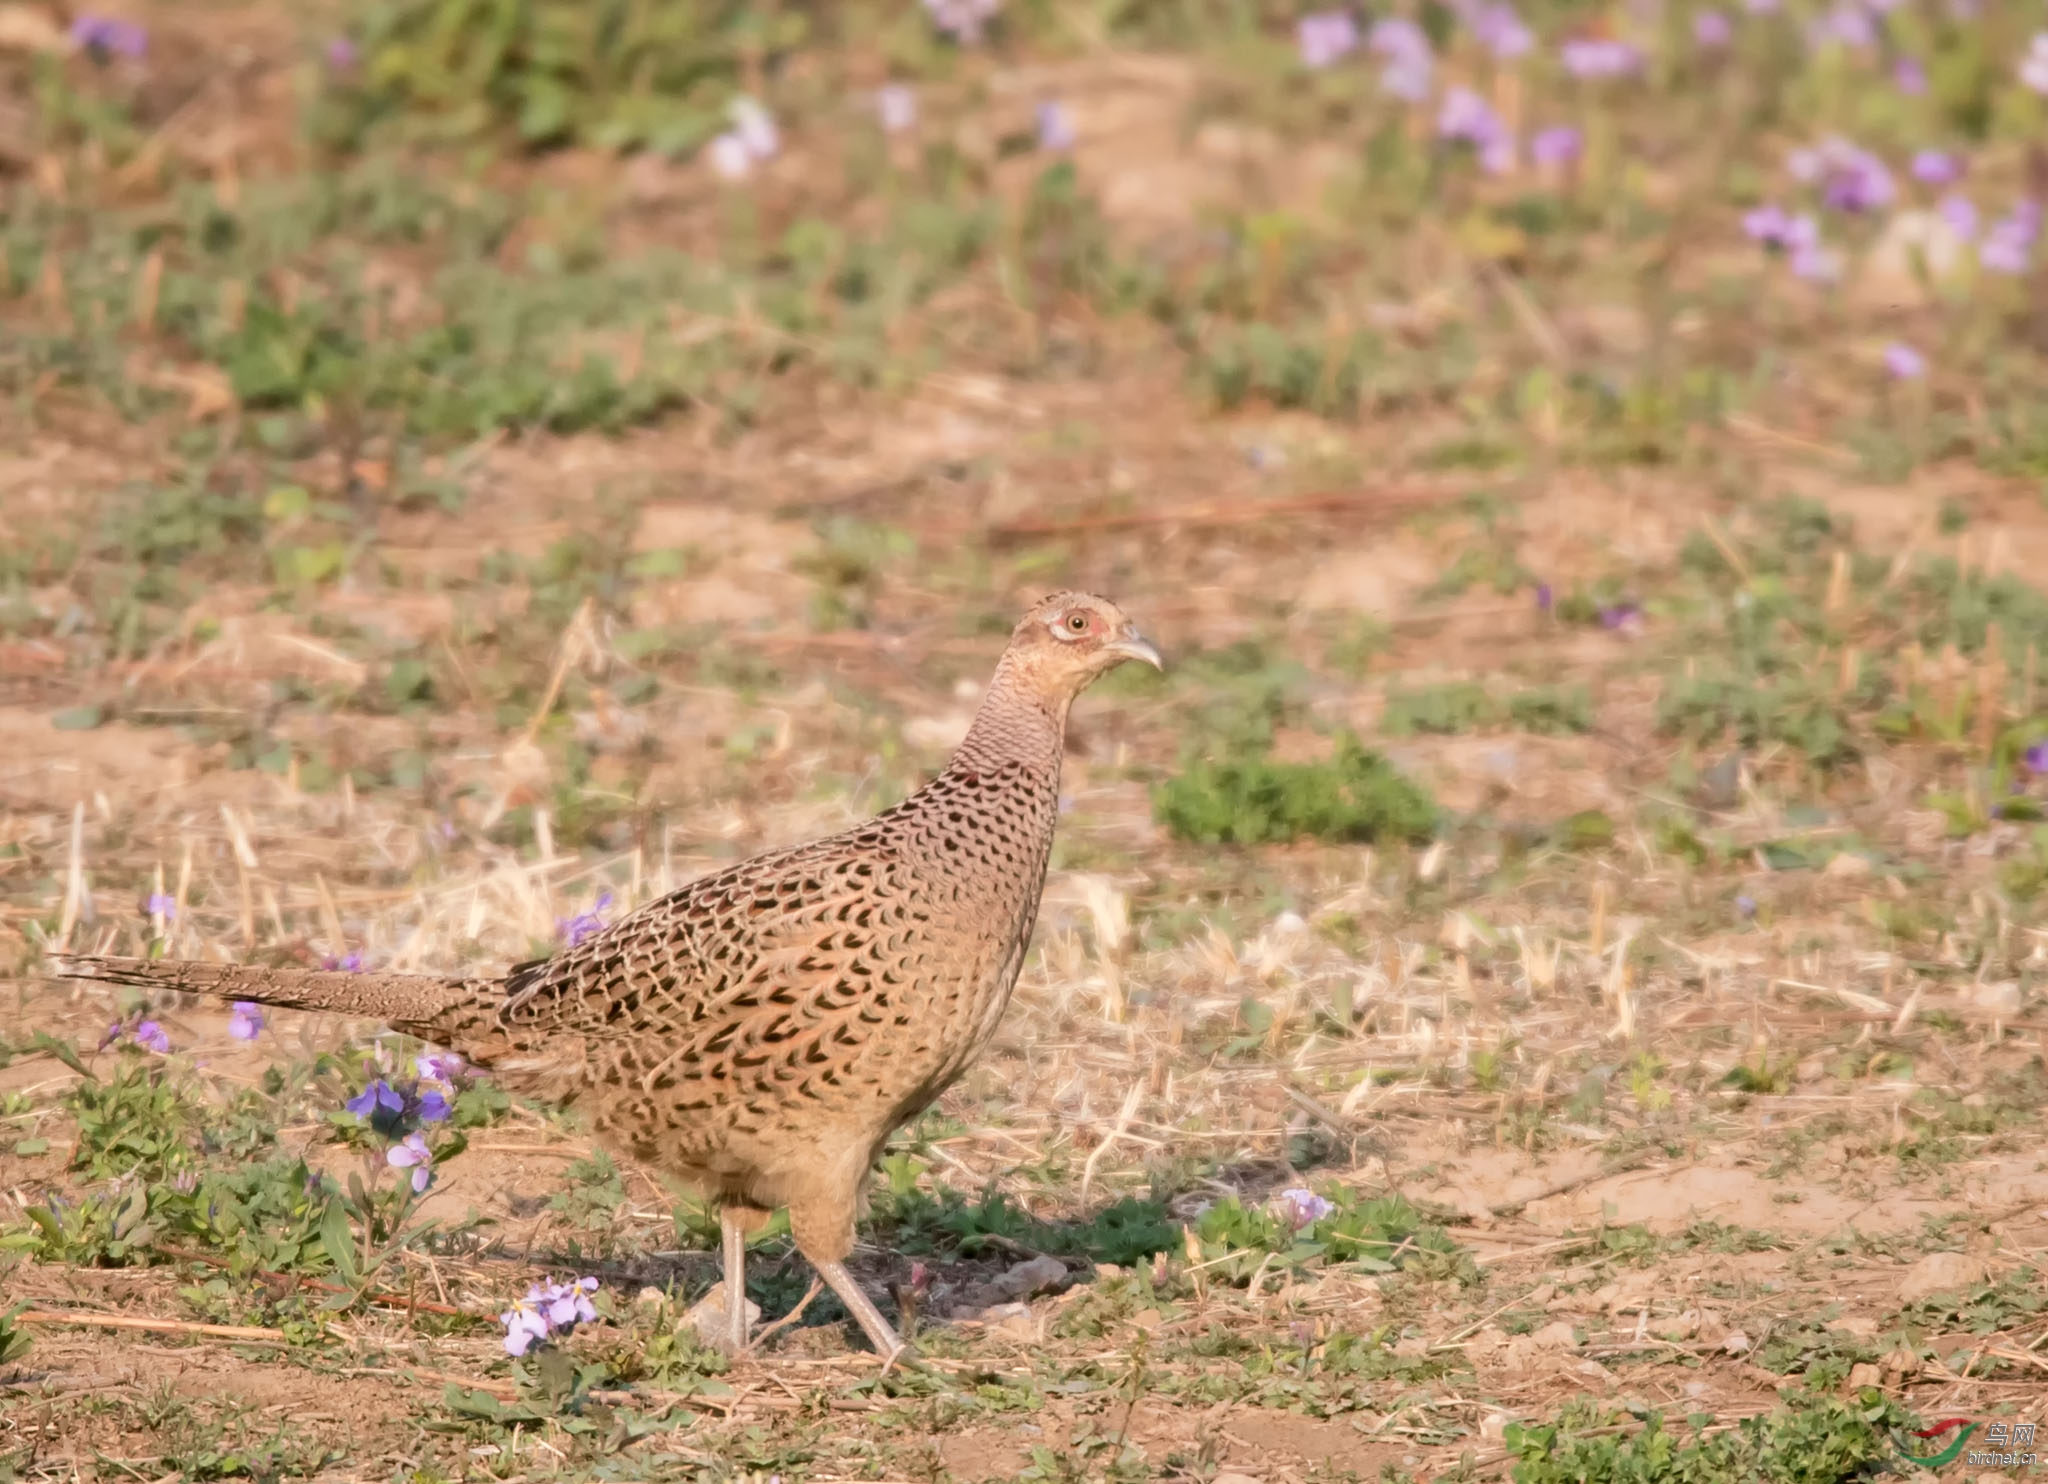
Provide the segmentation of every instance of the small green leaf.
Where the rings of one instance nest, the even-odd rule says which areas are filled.
[[[28,1157],[37,1156],[47,1153],[50,1147],[50,1140],[38,1137],[19,1140],[13,1146],[13,1153],[19,1157]]]
[[[329,1204],[321,1225],[321,1243],[330,1261],[345,1284],[354,1287],[358,1280],[358,1269],[354,1247],[354,1234],[345,1208],[338,1200]]]
[[[92,730],[101,725],[104,718],[103,708],[96,705],[82,705],[55,712],[50,719],[54,729],[69,731]]]

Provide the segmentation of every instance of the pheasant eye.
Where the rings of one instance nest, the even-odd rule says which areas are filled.
[[[1069,616],[1068,623],[1070,629],[1077,633],[1084,632],[1088,626],[1088,619],[1086,615],[1081,613],[1076,613]]]

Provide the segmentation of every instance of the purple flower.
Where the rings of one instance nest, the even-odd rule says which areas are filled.
[[[1498,61],[1509,61],[1529,53],[1535,46],[1534,37],[1513,6],[1503,0],[1482,0],[1460,7],[1465,21],[1475,37]]]
[[[1743,221],[1745,234],[1764,247],[1795,253],[1816,247],[1819,235],[1817,223],[1810,215],[1793,216],[1775,204],[1767,204],[1745,214]]]
[[[1565,69],[1576,78],[1591,80],[1625,76],[1640,71],[1644,58],[1640,49],[1628,43],[1611,38],[1590,37],[1568,40],[1560,47],[1560,58]]]
[[[1700,12],[1694,18],[1693,31],[1696,44],[1706,49],[1721,49],[1729,45],[1733,36],[1733,27],[1728,17],[1720,10],[1708,9]]]
[[[567,1333],[579,1323],[593,1322],[598,1315],[589,1297],[599,1286],[595,1277],[586,1277],[576,1282],[536,1284],[499,1319],[507,1327],[503,1346],[514,1357],[525,1355],[534,1345],[544,1343],[556,1332]]]
[[[1624,600],[1614,604],[1601,606],[1598,611],[1598,620],[1603,628],[1612,632],[1627,633],[1639,632],[1645,622],[1640,604],[1630,600]]]
[[[533,1345],[544,1342],[548,1337],[549,1329],[544,1316],[516,1301],[514,1307],[500,1315],[500,1321],[507,1327],[503,1343],[508,1354],[515,1357],[523,1357]]]
[[[1935,149],[1923,149],[1915,153],[1910,167],[1914,178],[1928,185],[1940,186],[1952,184],[1964,175],[1964,165],[1961,159],[1947,151]]]
[[[1297,22],[1298,48],[1303,65],[1313,70],[1321,70],[1354,51],[1359,43],[1358,27],[1351,14],[1343,9],[1307,14]]]
[[[1793,249],[1788,257],[1788,265],[1795,276],[1812,282],[1832,282],[1840,277],[1843,266],[1842,254],[1816,241]]]
[[[144,1019],[134,1027],[133,1036],[136,1043],[159,1055],[167,1055],[171,1049],[168,1037],[162,1026],[154,1020]]]
[[[1292,1188],[1282,1191],[1275,1202],[1276,1213],[1298,1231],[1330,1215],[1336,1208],[1333,1202],[1305,1188]]]
[[[879,90],[876,96],[876,108],[881,127],[888,133],[901,133],[915,127],[918,115],[916,95],[910,87],[902,84],[891,84]]]
[[[450,1116],[452,1109],[443,1093],[438,1089],[430,1089],[420,1096],[418,1107],[418,1116],[423,1122],[436,1123],[444,1121]]]
[[[424,1193],[433,1181],[433,1156],[421,1133],[414,1132],[387,1150],[386,1157],[388,1165],[395,1169],[412,1169],[411,1186],[415,1194]]]
[[[603,931],[607,925],[602,915],[612,903],[612,894],[607,890],[599,896],[592,908],[567,919],[558,920],[558,930],[570,948],[576,947],[583,941]]]
[[[1776,14],[1781,8],[1782,0],[1745,0],[1745,7],[1752,15]]]
[[[147,52],[148,34],[145,28],[136,23],[116,18],[87,13],[78,15],[72,22],[68,37],[76,47],[92,52],[98,58],[115,55],[133,59],[141,59]]]
[[[244,1041],[250,1041],[257,1038],[264,1026],[265,1016],[262,1008],[257,1002],[237,1001],[232,1006],[228,1029],[233,1038]]]
[[[416,1058],[415,1067],[419,1077],[428,1081],[453,1085],[467,1075],[468,1067],[463,1057],[453,1052],[429,1052]]]
[[[374,1080],[354,1097],[346,1101],[345,1108],[350,1113],[374,1122],[383,1117],[399,1115],[403,1110],[403,1100],[384,1078]]]
[[[177,914],[175,898],[167,893],[153,891],[146,900],[144,909],[146,915],[174,920]]]
[[[2021,760],[2029,773],[2037,776],[2048,774],[2048,738],[2031,744],[2022,754]]]
[[[2040,206],[2031,200],[2021,200],[2008,215],[1992,225],[1979,246],[1979,262],[1986,270],[2011,275],[2023,274],[2027,270],[2040,224]]]
[[[1937,204],[1937,212],[1953,233],[1959,238],[1966,241],[1975,238],[1979,227],[1979,214],[1974,204],[1969,198],[1958,193],[1950,193]]]
[[[1531,139],[1530,154],[1534,163],[1542,167],[1560,167],[1574,162],[1581,156],[1583,144],[1580,130],[1570,126],[1554,126],[1540,131]]]
[[[364,966],[363,957],[360,951],[353,951],[338,959],[330,956],[323,959],[322,968],[327,971],[361,972]]]
[[[739,133],[730,131],[714,137],[706,148],[709,162],[716,173],[726,180],[740,180],[751,173],[755,161]]]
[[[1036,111],[1037,148],[1050,152],[1068,151],[1074,146],[1075,136],[1072,120],[1065,106],[1058,101],[1048,100],[1038,103]]]
[[[1876,40],[1876,27],[1868,11],[1855,0],[1837,0],[1836,4],[1824,15],[1810,25],[1808,35],[1810,44],[1817,48],[1837,43],[1853,49],[1863,49],[1873,46]]]
[[[987,22],[1000,10],[1001,0],[925,0],[925,7],[936,29],[963,45],[977,44],[982,39]]]
[[[1452,88],[1445,96],[1439,112],[1437,127],[1439,136],[1447,141],[1470,144],[1489,173],[1503,173],[1514,165],[1516,145],[1514,135],[1486,101],[1469,88]]]
[[[1916,57],[1902,56],[1893,64],[1893,81],[1900,91],[1911,96],[1921,96],[1927,91],[1928,81],[1925,66]]]
[[[1923,377],[1927,369],[1925,359],[1917,350],[1901,342],[1894,342],[1885,347],[1884,362],[1888,371],[1895,379],[1908,380]]]
[[[771,158],[779,152],[779,132],[769,111],[753,98],[739,96],[729,105],[734,134],[741,140],[751,157],[758,160]]]
[[[360,58],[360,49],[353,40],[345,36],[338,36],[328,42],[324,54],[329,69],[336,72],[347,72],[353,70]]]
[[[2019,76],[2022,83],[2035,92],[2048,95],[2048,30],[2034,34],[2028,50],[2019,67]]]
[[[1877,156],[1839,137],[1830,137],[1815,147],[1793,150],[1787,161],[1788,170],[1800,182],[1819,185],[1825,205],[1856,214],[1889,206],[1897,191],[1889,171]]]
[[[1745,919],[1753,918],[1757,909],[1757,905],[1753,898],[1745,894],[1739,894],[1735,899],[1735,906],[1739,916]]]
[[[1546,614],[1552,612],[1554,605],[1554,594],[1551,584],[1547,583],[1539,584],[1536,590],[1535,600],[1538,610]]]
[[[1367,45],[1374,54],[1385,59],[1387,64],[1380,76],[1380,84],[1390,95],[1411,103],[1426,101],[1433,87],[1434,54],[1427,36],[1415,22],[1401,17],[1386,17],[1374,23]]]

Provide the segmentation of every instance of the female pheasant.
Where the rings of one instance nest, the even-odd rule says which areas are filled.
[[[513,1091],[588,1107],[599,1140],[704,1191],[721,1206],[728,1349],[747,1348],[744,1243],[774,1209],[788,1207],[795,1244],[819,1274],[802,1306],[828,1283],[890,1363],[905,1344],[844,1267],[872,1164],[892,1132],[932,1102],[982,1051],[1004,1012],[1035,921],[1057,817],[1064,728],[1072,701],[1092,682],[1127,659],[1164,667],[1159,653],[1111,601],[1066,591],[1039,601],[1017,625],[966,738],[943,771],[904,802],[843,834],[759,856],[698,879],[549,959],[517,965],[503,979],[330,972],[102,957],[53,958],[59,976],[167,988],[366,1017],[458,1051]]]

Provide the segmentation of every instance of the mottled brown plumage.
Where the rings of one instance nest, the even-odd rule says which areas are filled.
[[[795,1242],[890,1359],[903,1344],[844,1268],[861,1194],[883,1142],[954,1080],[986,1044],[1004,1011],[1033,927],[1055,826],[1065,718],[1079,691],[1123,660],[1160,658],[1112,602],[1065,592],[1040,601],[1017,626],[966,738],[943,772],[906,801],[841,835],[751,859],[690,883],[550,959],[517,966],[503,979],[297,971],[185,962],[79,958],[58,961],[58,973],[370,1017],[458,1051],[519,1092],[586,1106],[605,1144],[702,1188],[723,1210],[729,1344],[745,1347],[744,1239],[773,1209],[788,1207]]]

